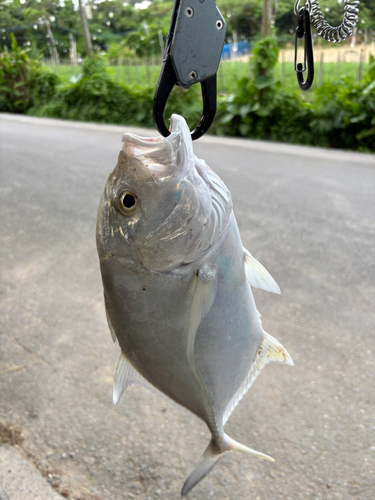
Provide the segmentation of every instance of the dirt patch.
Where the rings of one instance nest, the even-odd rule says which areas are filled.
[[[20,427],[14,425],[9,422],[0,422],[0,444],[8,444],[14,446],[20,454],[35,466],[35,468],[39,470],[41,474],[62,497],[71,500],[103,500],[101,497],[87,492],[84,488],[74,488],[63,480],[61,470],[50,465],[41,465],[41,459],[27,449],[27,441]]]
[[[10,423],[4,423],[0,422],[0,444],[9,444],[13,446],[20,445],[24,442],[25,438],[20,428],[14,426]]]

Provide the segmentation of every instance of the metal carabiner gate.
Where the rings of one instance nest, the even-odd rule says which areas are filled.
[[[295,41],[295,58],[294,62],[297,79],[299,85],[302,90],[307,91],[312,85],[314,77],[314,64],[312,40],[309,8],[303,7],[298,11],[298,25],[295,31],[296,32]],[[304,38],[304,63],[297,62],[298,42],[300,38]],[[307,76],[305,80],[303,73],[307,71]]]

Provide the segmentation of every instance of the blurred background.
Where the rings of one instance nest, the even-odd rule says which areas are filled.
[[[149,0],[124,2],[120,0],[0,0],[0,111],[104,123],[152,126],[152,99],[160,71],[173,3],[167,0]],[[294,2],[290,0],[218,0],[218,5],[228,25],[227,33],[218,74],[219,103],[217,117],[211,132],[221,135],[230,135],[364,151],[374,151],[375,125],[372,119],[375,112],[374,86],[375,72],[372,58],[375,54],[375,3],[371,0],[361,0],[359,20],[353,36],[338,45],[326,42],[314,32],[315,80],[311,91],[302,94],[297,84],[294,68],[294,30],[298,23],[293,13]],[[200,86],[193,86],[187,91],[177,88],[173,92],[167,113],[178,112],[184,115],[192,127],[201,114]],[[341,24],[344,8],[344,0],[323,0],[321,8],[328,22],[335,26]],[[298,61],[303,57],[301,44]]]
[[[129,388],[115,408],[112,403],[112,385],[120,348],[111,339],[104,310],[102,286],[95,242],[96,209],[107,178],[115,164],[124,131],[153,137],[152,105],[173,6],[171,1],[0,0],[0,500],[11,498],[10,467],[1,466],[2,452],[10,449],[35,466],[49,491],[39,500],[50,500],[51,491],[71,500],[176,500],[184,481],[208,443],[209,434],[204,423],[140,387]],[[216,171],[231,191],[236,217],[244,245],[269,270],[281,287],[282,296],[253,291],[265,329],[287,348],[296,364],[293,368],[271,363],[261,374],[226,425],[229,435],[245,444],[273,456],[277,461],[264,463],[238,454],[228,454],[189,496],[189,500],[374,500],[375,496],[375,280],[375,86],[375,0],[361,0],[359,20],[354,36],[339,44],[329,44],[314,35],[315,81],[308,93],[299,90],[294,69],[294,0],[217,0],[228,27],[218,74],[219,99],[216,119],[208,134],[194,143],[194,152]],[[182,114],[192,128],[201,115],[202,102],[199,86],[173,89],[164,117],[173,112]],[[321,0],[322,12],[333,26],[342,23],[344,1]],[[20,472],[13,481],[18,492],[25,476]],[[18,500],[36,499],[33,491]],[[297,57],[302,60],[302,44]]]

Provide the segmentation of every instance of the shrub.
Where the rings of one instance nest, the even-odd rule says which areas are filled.
[[[59,87],[50,101],[46,103],[36,103],[35,107],[30,110],[30,114],[81,121],[93,121],[99,123],[126,124],[138,126],[153,127],[152,109],[153,103],[154,89],[150,87],[139,88],[135,87],[129,87],[115,81],[106,67],[105,61],[99,57],[84,60],[81,78],[75,83]],[[186,92],[177,87],[172,93],[167,105],[165,116],[174,112],[183,114],[187,120],[192,126],[197,123],[200,116],[199,101],[194,88]]]
[[[39,63],[29,58],[26,51],[19,48],[13,33],[11,33],[11,48],[10,52],[6,51],[0,53],[0,111],[5,112],[24,113],[31,104],[30,82],[32,78],[34,71],[39,67]]]
[[[320,142],[329,147],[361,150],[362,151],[375,151],[375,58],[370,55],[370,65],[368,71],[360,83],[354,84],[346,79],[340,81],[333,84],[325,84],[316,91],[317,98],[316,103],[315,116],[310,125],[320,137]]]
[[[30,79],[31,103],[29,103],[33,106],[40,106],[54,98],[58,85],[61,84],[61,80],[57,74],[51,71],[43,68],[39,68],[33,72]]]
[[[227,135],[232,135],[277,141],[307,144],[310,142],[309,123],[312,116],[311,106],[303,102],[301,98],[296,94],[282,90],[279,81],[273,76],[273,70],[278,58],[278,50],[274,39],[269,37],[260,41],[254,46],[251,59],[251,78],[243,78],[238,82],[236,94],[222,99],[219,106],[219,114],[216,126],[216,133]]]
[[[315,91],[316,102],[312,104],[304,102],[300,93],[285,92],[272,72],[277,60],[277,49],[274,39],[267,37],[254,46],[251,61],[251,77],[238,80],[235,94],[219,98],[217,118],[211,130],[220,135],[227,135],[366,151],[375,151],[375,59],[371,57],[368,71],[361,82],[354,84],[348,80],[340,80],[334,84],[327,83]],[[150,87],[131,87],[115,81],[103,58],[97,57],[84,60],[81,77],[76,82],[63,85],[57,75],[42,68],[38,62],[31,61],[25,50],[20,50],[13,35],[11,51],[0,54],[0,111],[14,112],[74,120],[153,127],[152,113],[154,89]],[[198,86],[193,86],[188,91],[176,86],[167,102],[165,118],[174,113],[183,115],[192,129],[196,126],[202,114],[202,101]]]
[[[214,128],[216,133],[222,135],[234,135],[252,138],[364,151],[375,151],[375,59],[370,55],[370,65],[367,73],[360,83],[353,83],[346,79],[333,83],[326,83],[315,91],[315,104],[306,103],[299,93],[286,92],[280,88],[280,82],[274,78],[272,70],[277,60],[277,48],[273,40],[268,38],[260,41],[254,48],[251,61],[252,77],[239,80],[235,95],[222,98],[219,105],[219,114]]]

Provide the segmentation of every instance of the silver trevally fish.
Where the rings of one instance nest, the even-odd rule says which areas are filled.
[[[230,193],[219,177],[193,154],[190,132],[184,118],[172,114],[170,137],[142,138],[132,134],[124,134],[117,165],[109,177],[99,207],[97,225],[97,244],[104,290],[105,305],[109,327],[114,341],[118,339],[122,353],[116,371],[113,395],[115,405],[127,386],[136,383],[153,387],[203,420],[212,434],[211,442],[183,486],[182,495],[186,495],[212,468],[223,453],[232,450],[248,453],[263,459],[274,460],[268,456],[238,443],[224,432],[224,425],[265,364],[273,360],[293,365],[291,357],[278,341],[264,331],[255,304],[250,285],[280,294],[279,286],[261,264],[243,247],[233,212]]]

